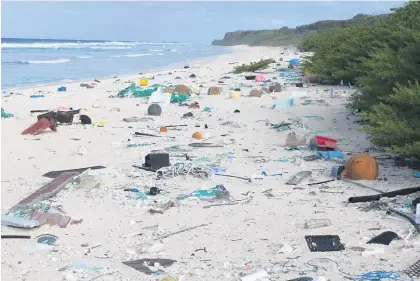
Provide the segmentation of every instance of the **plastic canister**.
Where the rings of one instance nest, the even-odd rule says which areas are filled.
[[[331,177],[336,178],[338,178],[343,170],[344,170],[344,166],[342,165],[333,165],[331,171]]]
[[[140,86],[148,86],[148,79],[143,78],[142,77],[139,81]]]

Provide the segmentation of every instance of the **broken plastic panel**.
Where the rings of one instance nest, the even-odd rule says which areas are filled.
[[[341,242],[339,236],[335,235],[319,235],[313,236],[307,235],[309,236],[305,236],[308,246],[311,252],[323,252],[336,251],[340,251],[345,249],[344,245]]]
[[[130,261],[123,262],[123,265],[124,264],[131,267],[136,270],[146,274],[150,275],[159,270],[154,271],[149,267],[155,267],[157,266],[166,268],[170,266],[174,263],[176,262],[176,260],[166,259],[162,259],[158,258],[156,259],[142,259]]]

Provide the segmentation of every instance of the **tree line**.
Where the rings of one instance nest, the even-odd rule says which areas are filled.
[[[407,157],[420,159],[420,9],[420,2],[411,1],[401,7],[392,9],[392,13],[385,19],[381,19],[369,24],[356,24],[342,28],[337,28],[308,36],[298,47],[301,51],[313,52],[313,56],[307,56],[303,64],[304,70],[316,75],[319,80],[334,84],[341,82],[355,84],[358,90],[351,98],[348,107],[359,110],[368,122],[364,129],[368,132],[369,137],[374,144],[383,147]]]

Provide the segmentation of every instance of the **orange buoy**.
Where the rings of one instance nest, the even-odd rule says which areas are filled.
[[[352,156],[345,164],[345,168],[340,176],[354,180],[376,180],[378,176],[378,165],[376,159],[369,155],[365,153],[360,153],[362,154],[357,154]]]
[[[160,132],[167,132],[168,131],[167,127],[160,127]]]
[[[192,138],[199,140],[203,140],[204,138],[203,134],[199,132],[195,132],[192,136]]]

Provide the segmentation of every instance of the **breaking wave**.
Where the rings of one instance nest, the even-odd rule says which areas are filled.
[[[165,43],[143,42],[122,42],[116,41],[114,42],[45,42],[23,43],[11,43],[7,42],[1,44],[1,47],[5,49],[19,49],[26,48],[49,49],[67,48],[80,49],[86,48],[95,49],[129,49],[136,46],[143,45],[187,45],[190,43]]]
[[[68,59],[57,59],[55,60],[38,60],[20,61],[8,61],[2,63],[9,64],[52,64],[65,63],[71,61]]]

